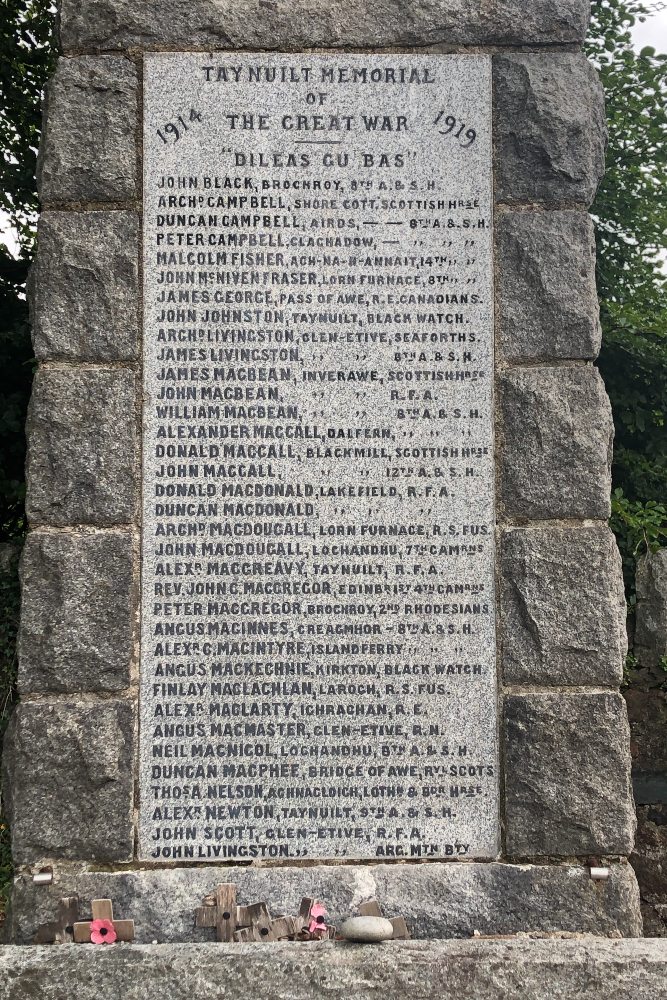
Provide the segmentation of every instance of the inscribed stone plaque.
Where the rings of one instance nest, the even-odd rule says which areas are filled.
[[[494,590],[491,62],[487,56],[204,54],[146,55],[144,146],[145,275],[141,775],[141,857],[176,861],[269,858],[462,858],[495,856],[498,844]]]

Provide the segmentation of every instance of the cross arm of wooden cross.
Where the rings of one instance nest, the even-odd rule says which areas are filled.
[[[233,941],[237,923],[236,884],[219,884],[213,894],[204,898],[204,905],[195,910],[195,927],[216,927],[216,939],[221,942],[229,942]]]
[[[400,916],[389,919],[394,929],[393,940],[406,940],[410,938],[410,934],[405,919]],[[375,899],[371,899],[361,904],[358,909],[359,916],[373,916],[382,917],[383,915],[381,908]]]
[[[107,899],[92,900],[92,921],[79,921],[74,924],[74,943],[89,943],[91,939],[91,925],[93,921],[102,920],[111,922],[118,942],[130,942],[134,940],[135,927],[133,920],[115,920],[113,916],[113,905],[111,900]]]
[[[276,937],[269,909],[265,902],[259,902],[249,906],[239,907],[237,919],[239,924],[246,925],[236,932],[234,940],[239,941],[260,941],[264,942],[275,941]]]

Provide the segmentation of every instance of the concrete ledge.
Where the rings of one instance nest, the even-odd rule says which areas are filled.
[[[379,997],[418,1000],[498,1000],[520,996],[522,1000],[609,1000],[657,1000],[663,996],[667,974],[667,940],[618,941],[588,938],[576,940],[489,942],[399,942],[376,946],[337,944],[160,945],[66,946],[0,949],[0,996],[23,1000],[98,1000],[101,995],[113,1000],[192,1000],[274,998],[297,1000],[325,997],[329,1000],[375,1000]]]
[[[269,867],[195,867],[166,870],[111,872],[74,870],[57,863],[52,886],[35,885],[27,874],[16,878],[6,940],[18,944],[30,944],[38,926],[55,918],[59,897],[79,894],[82,915],[89,916],[92,898],[112,898],[117,916],[135,920],[138,943],[214,942],[215,930],[194,928],[194,912],[202,897],[221,882],[233,881],[238,885],[239,903],[246,904],[266,899],[274,914],[297,912],[302,896],[314,896],[325,902],[332,921],[338,925],[365,901],[376,897],[387,916],[404,915],[413,938],[433,939],[470,938],[476,930],[483,934],[508,934],[527,931],[584,933],[636,938],[642,934],[639,894],[634,873],[628,864],[612,864],[608,881],[594,883],[587,868],[580,865],[536,865],[431,863],[387,865],[320,865],[297,868]]]

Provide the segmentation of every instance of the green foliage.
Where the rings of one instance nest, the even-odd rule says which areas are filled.
[[[660,502],[667,497],[667,279],[660,254],[666,246],[667,202],[663,194],[667,186],[667,57],[646,46],[639,55],[632,49],[630,28],[662,5],[633,0],[594,0],[588,51],[600,71],[606,97],[609,138],[606,174],[592,209],[597,221],[598,259],[598,283],[604,339],[599,363],[612,401],[616,431],[614,483],[631,500]]]
[[[32,355],[26,302],[23,293],[27,265],[26,261],[14,261],[5,249],[0,246],[0,362],[0,438],[3,442],[0,458],[0,540],[18,539],[24,532],[24,474],[25,452],[24,426],[32,376]]]
[[[624,496],[622,488],[616,488],[612,495],[612,515],[610,523],[618,541],[622,556],[625,584],[630,608],[633,609],[635,604],[635,580],[637,560],[648,552],[655,552],[661,547],[667,545],[667,507],[652,500],[645,503],[630,500]]]
[[[37,198],[35,176],[37,150],[41,126],[41,93],[55,61],[54,33],[55,29],[55,8],[51,0],[4,0],[0,34],[0,139],[3,155],[0,171],[0,208],[7,213],[28,255],[32,245]]]
[[[54,35],[56,10],[50,0],[4,0],[0,28],[0,142],[3,154],[0,163],[0,210],[8,216],[8,227],[18,239],[20,253],[17,260],[4,246],[0,246],[0,439],[3,443],[0,459],[0,540],[19,538],[24,532],[23,498],[23,472],[25,457],[24,424],[32,376],[32,357],[25,290],[25,283],[34,245],[34,230],[37,207],[35,171],[41,121],[41,94],[55,59]]]
[[[667,691],[667,657],[662,657],[655,668],[642,667],[637,658],[629,651],[623,669],[622,689],[633,688],[639,688],[645,691],[650,690],[660,690]]]
[[[623,678],[621,688],[624,689],[631,686],[632,683],[635,678],[638,665],[638,661],[632,652],[628,652],[623,666]]]

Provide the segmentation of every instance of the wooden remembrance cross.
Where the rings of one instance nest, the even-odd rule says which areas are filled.
[[[107,899],[94,899],[92,903],[92,921],[79,921],[74,924],[74,943],[89,943],[91,939],[91,923],[96,920],[104,920],[112,923],[118,942],[130,942],[134,940],[134,920],[114,920],[112,900]]]

